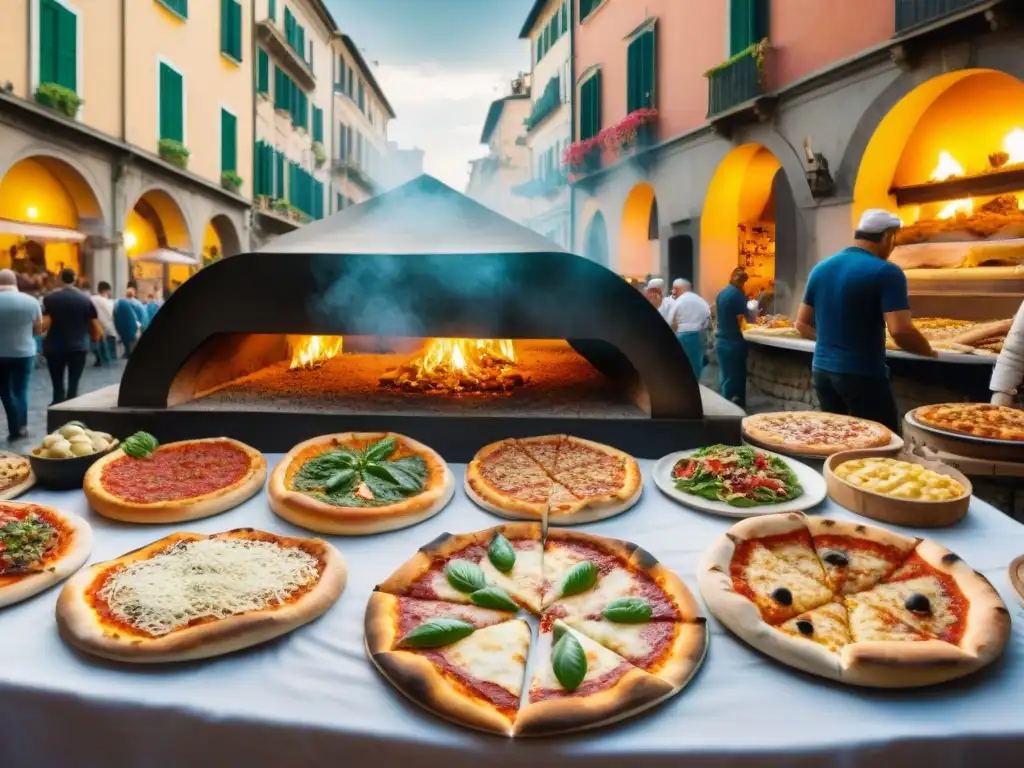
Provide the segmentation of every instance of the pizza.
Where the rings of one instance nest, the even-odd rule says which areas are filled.
[[[981,403],[948,403],[918,407],[912,412],[915,420],[921,424],[943,432],[1004,441],[1024,441],[1024,411],[1004,406]]]
[[[56,617],[60,634],[69,644],[85,652],[116,661],[144,663],[180,662],[221,655],[271,640],[319,617],[331,607],[344,589],[348,572],[340,554],[328,543],[318,539],[291,538],[246,528],[214,534],[176,533],[110,561],[99,563],[77,574],[64,587],[57,602]]]
[[[887,427],[875,422],[843,415],[808,411],[795,411],[759,414],[745,417],[740,425],[744,435],[765,448],[817,456],[828,456],[841,451],[888,446],[892,442],[893,434]]]
[[[930,685],[961,677],[988,665],[1002,653],[1010,636],[1009,610],[986,578],[940,544],[853,522],[806,517],[798,512],[746,519],[731,528],[706,551],[699,572],[700,589],[709,609],[729,630],[760,651],[797,669],[852,685],[895,688]]]
[[[317,532],[338,535],[366,535],[408,527],[435,515],[447,505],[454,493],[454,476],[441,456],[425,445],[397,433],[362,433],[350,432],[313,438],[294,447],[275,467],[268,485],[268,495],[271,507],[276,514],[294,524]]]
[[[35,484],[35,477],[28,459],[20,455],[0,450],[0,500],[12,499],[25,492]]]
[[[565,435],[552,435],[521,439],[506,439],[486,446],[479,451],[467,467],[464,484],[467,495],[481,507],[500,516],[515,519],[546,521],[558,525],[575,525],[608,518],[628,510],[638,501],[642,492],[642,478],[638,464],[631,456],[605,445]]]
[[[5,501],[0,503],[0,608],[29,598],[65,579],[84,565],[91,551],[92,533],[88,524],[82,519],[50,507],[36,504]]]
[[[537,736],[591,728],[628,717],[678,692],[689,682],[703,658],[707,641],[706,624],[693,598],[681,580],[644,549],[627,542],[552,527],[544,536],[540,523],[518,522],[468,534],[445,534],[424,547],[372,593],[365,616],[365,645],[371,661],[398,690],[421,706],[449,720],[475,729],[512,736]],[[540,617],[540,637],[531,647],[531,630],[522,618],[522,611]],[[527,686],[527,666],[534,670]]]
[[[236,507],[260,491],[266,477],[266,461],[261,453],[243,443],[227,438],[196,439],[159,445],[148,433],[137,433],[123,441],[119,448],[96,461],[86,472],[82,488],[92,509],[105,517],[126,522],[150,524],[164,524],[205,518]]]

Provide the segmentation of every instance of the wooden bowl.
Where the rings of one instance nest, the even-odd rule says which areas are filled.
[[[1009,575],[1011,583],[1018,596],[1018,598],[1024,605],[1024,554],[1010,563],[1009,570]]]
[[[950,526],[960,521],[967,513],[973,491],[971,482],[959,471],[939,462],[931,462],[916,456],[896,450],[871,449],[842,452],[829,457],[825,464],[824,473],[829,497],[838,504],[862,516],[885,523],[914,528],[936,528]],[[833,469],[847,461],[867,457],[886,457],[917,464],[958,481],[965,489],[965,494],[958,499],[939,501],[917,500],[896,498],[860,488],[835,475]]]
[[[121,444],[116,439],[113,444],[105,450],[79,457],[65,458],[50,458],[37,455],[33,452],[27,454],[34,475],[39,486],[51,490],[66,490],[81,489],[85,474],[95,461],[117,449]]]

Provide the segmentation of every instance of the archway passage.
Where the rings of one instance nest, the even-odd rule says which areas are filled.
[[[753,299],[763,290],[770,296],[775,296],[777,272],[785,278],[787,290],[795,278],[796,242],[778,243],[777,234],[785,231],[787,240],[795,240],[795,208],[786,175],[775,155],[761,144],[745,144],[734,149],[723,159],[711,181],[702,212],[698,278],[699,293],[710,301],[725,287],[732,271],[738,266],[744,267],[750,278],[746,286],[747,294]],[[778,220],[784,211],[784,221]],[[783,263],[777,263],[776,253]]]
[[[630,190],[623,207],[619,247],[618,270],[623,276],[634,277],[660,272],[660,246],[658,238],[658,218],[656,197],[653,187],[645,182],[640,182]]]
[[[149,260],[153,254],[161,249],[173,249],[188,254],[193,252],[188,226],[180,207],[168,193],[162,190],[152,190],[141,196],[127,216],[124,228],[124,244],[131,268],[129,277],[136,285],[139,297],[144,300],[153,297],[159,297],[169,290],[173,280],[183,282],[191,273],[191,267],[180,265],[171,265]]]
[[[898,247],[890,259],[906,271],[914,314],[987,320],[1012,315],[1024,296],[1024,280],[1017,274],[1024,261],[1024,117],[1024,82],[1002,71],[971,69],[943,74],[912,89],[880,121],[865,150],[855,181],[851,230],[865,209],[878,207],[897,211],[905,226],[897,236]],[[985,301],[964,300],[972,295]]]
[[[83,225],[97,226],[102,218],[101,208],[91,187],[78,171],[64,161],[44,156],[36,156],[19,161],[11,166],[0,181],[0,268],[11,268],[40,286],[63,268],[70,267],[80,274],[90,266],[83,263],[81,243],[85,240]]]
[[[605,267],[609,267],[609,259],[607,229],[603,214],[598,210],[591,219],[586,229],[584,241],[584,256],[589,259]]]

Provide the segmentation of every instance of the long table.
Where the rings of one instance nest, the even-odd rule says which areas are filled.
[[[168,666],[117,665],[75,653],[59,639],[53,617],[58,588],[0,612],[0,765],[68,768],[234,766],[445,766],[635,766],[803,766],[882,767],[1019,766],[1024,762],[1024,613],[1006,577],[1009,562],[1024,551],[1024,527],[977,499],[960,525],[930,534],[984,573],[1002,594],[1014,619],[1013,636],[1002,660],[968,679],[920,691],[883,691],[849,688],[799,673],[753,651],[710,618],[711,640],[703,668],[683,692],[649,713],[620,724],[571,737],[513,741],[480,734],[446,723],[406,702],[365,659],[362,626],[365,603],[374,586],[423,545],[441,533],[479,530],[502,522],[474,506],[461,491],[463,466],[453,466],[459,488],[449,507],[429,521],[406,530],[365,538],[332,538],[349,563],[349,584],[339,601],[321,619],[271,643],[218,659]],[[620,517],[587,526],[586,530],[639,543],[680,574],[697,594],[694,574],[701,551],[732,522],[680,507],[662,495],[651,481],[652,462],[641,461],[646,487],[640,504]],[[81,492],[31,492],[21,499],[51,505],[87,518],[95,530],[95,544],[90,563],[111,558],[180,529],[210,533],[247,525],[292,536],[304,533],[270,513],[264,494],[223,515],[183,525],[135,526],[110,522],[90,511]],[[828,501],[813,511],[851,519],[853,515]]]

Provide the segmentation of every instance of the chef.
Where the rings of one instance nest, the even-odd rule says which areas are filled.
[[[674,298],[670,319],[678,340],[683,348],[694,372],[695,377],[699,382],[703,369],[705,352],[704,345],[704,335],[710,320],[711,311],[707,302],[692,290],[692,283],[678,277],[673,283],[672,290]]]
[[[906,275],[900,267],[888,261],[894,247],[895,235],[903,224],[898,217],[886,210],[872,209],[865,212],[859,221],[852,245],[818,264],[811,272],[795,324],[802,336],[816,341],[812,364],[813,383],[822,410],[876,421],[899,433],[900,419],[886,362],[885,345],[886,327],[900,349],[923,356],[936,356],[929,343],[912,323]]]
[[[665,297],[665,283],[663,279],[659,278],[655,278],[648,281],[645,291],[645,295],[650,302],[657,308],[664,319],[671,325],[672,321],[671,317],[671,313],[673,302],[672,297]]]
[[[997,405],[1014,406],[1019,402],[1021,384],[1024,380],[1024,302],[1016,314],[993,370],[990,382],[990,388],[993,393],[991,402]]]

